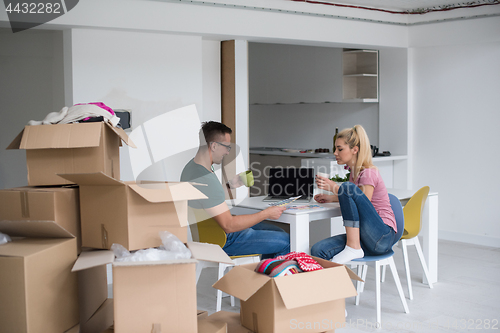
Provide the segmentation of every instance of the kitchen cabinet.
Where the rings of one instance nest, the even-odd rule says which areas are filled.
[[[260,43],[249,43],[249,92],[250,104],[285,104],[342,102],[342,48],[336,48],[278,44]]]
[[[378,51],[374,50],[359,50],[345,49],[343,52],[343,101],[368,102],[378,102]]]

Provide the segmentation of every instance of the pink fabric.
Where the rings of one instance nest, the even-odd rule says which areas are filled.
[[[105,103],[99,102],[93,102],[89,103],[82,103],[76,104],[74,105],[79,105],[92,104],[97,106],[101,108],[111,113],[109,114],[115,115],[114,111],[109,107],[104,104]],[[83,121],[90,119],[90,117],[86,117],[88,118],[83,119]]]
[[[377,212],[385,223],[391,227],[397,232],[397,227],[393,210],[392,210],[387,190],[378,169],[374,168],[368,168],[361,171],[356,182],[354,182],[352,178],[353,176],[351,172],[350,181],[354,183],[358,186],[363,185],[370,185],[374,187],[374,192],[371,201],[373,205]]]
[[[313,271],[323,269],[323,267],[309,255],[303,252],[290,252],[288,254],[276,257],[275,259],[282,260],[282,259],[291,260],[296,260],[299,265],[300,268],[304,271]]]

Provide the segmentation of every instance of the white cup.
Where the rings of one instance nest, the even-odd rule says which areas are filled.
[[[321,172],[317,172],[317,175],[325,178],[330,179],[330,178],[329,174]],[[319,189],[318,187],[318,194],[328,194],[329,192],[330,191]]]

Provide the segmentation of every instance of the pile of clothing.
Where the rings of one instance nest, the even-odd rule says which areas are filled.
[[[41,121],[32,120],[27,123],[29,125],[64,124],[86,122],[99,122],[103,121],[108,122],[115,127],[119,127],[120,118],[115,113],[112,109],[101,102],[95,102],[91,103],[84,103],[76,104],[70,107],[64,107],[58,112],[51,112]]]
[[[303,252],[291,252],[289,254],[270,259],[265,259],[260,262],[255,269],[256,272],[268,275],[271,277],[279,277],[284,276],[323,269],[321,265],[309,255]]]

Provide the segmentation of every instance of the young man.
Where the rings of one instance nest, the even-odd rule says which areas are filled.
[[[228,237],[223,249],[229,256],[253,254],[262,254],[262,258],[269,258],[290,253],[290,244],[289,235],[279,227],[260,222],[267,219],[278,219],[286,208],[273,206],[254,214],[232,216],[226,203],[224,189],[213,170],[212,164],[221,164],[224,156],[228,155],[231,148],[231,129],[222,123],[211,121],[203,123],[200,134],[200,147],[195,157],[185,166],[181,175],[181,181],[187,181],[207,185],[205,186],[194,186],[209,198],[189,201],[189,206],[196,210],[204,210],[206,218],[213,218],[224,231]],[[224,186],[235,188],[243,185],[239,177],[235,177]]]

